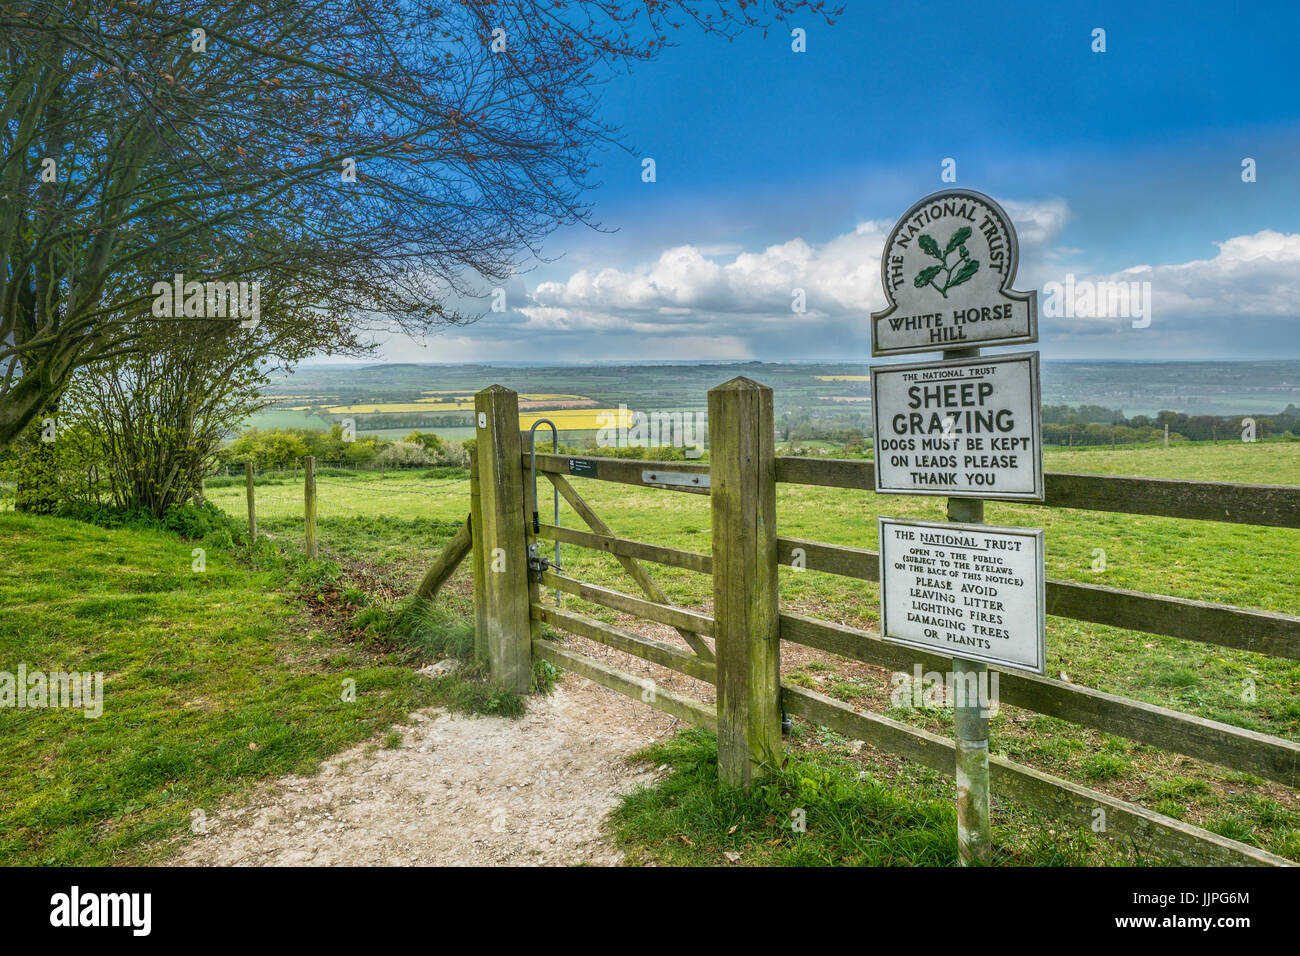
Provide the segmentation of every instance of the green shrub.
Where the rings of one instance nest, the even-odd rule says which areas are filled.
[[[393,467],[409,467],[433,464],[435,459],[424,445],[415,442],[404,441],[385,444],[374,460],[383,465]]]
[[[242,526],[210,501],[199,504],[172,505],[160,519],[146,509],[84,504],[64,504],[57,509],[58,516],[70,518],[106,528],[158,529],[171,532],[186,540],[201,540],[208,550],[231,547],[238,540],[242,540]]]
[[[239,531],[239,526],[229,515],[212,503],[206,501],[201,504],[172,505],[168,508],[160,522],[163,528],[175,532],[185,539],[203,539],[214,533],[225,532],[225,536],[231,544]]]

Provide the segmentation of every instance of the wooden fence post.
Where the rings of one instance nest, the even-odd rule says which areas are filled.
[[[304,505],[306,556],[310,559],[316,559],[318,555],[317,530],[316,526],[317,508],[315,472],[315,461],[314,456],[305,456],[304,461]]]
[[[708,392],[712,529],[714,634],[716,645],[719,778],[726,785],[746,787],[763,773],[764,765],[779,765],[781,753],[779,602],[777,580],[778,556],[775,521],[775,469],[772,389],[740,376]]]
[[[484,548],[482,530],[482,516],[478,459],[479,451],[476,443],[470,454],[470,521],[472,548],[471,563],[473,578],[473,598],[475,633],[475,658],[486,663],[488,659],[486,584],[487,565],[484,559]]]
[[[246,461],[245,466],[246,492],[249,530],[249,545],[256,544],[257,535],[255,505],[254,474],[254,466],[252,461]]]
[[[475,394],[479,480],[479,508],[482,539],[484,572],[485,627],[490,672],[494,681],[522,693],[530,686],[532,657],[523,479],[517,393],[496,384]]]

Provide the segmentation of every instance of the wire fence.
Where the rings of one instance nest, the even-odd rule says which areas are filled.
[[[314,505],[317,539],[323,546],[330,546],[330,525],[338,519],[378,518],[451,520],[466,508],[469,491],[469,470],[453,467],[363,468],[346,463],[325,463],[314,466]],[[294,468],[255,472],[253,478],[254,515],[259,536],[307,540],[307,468]],[[237,476],[226,471],[208,478],[203,497],[243,524],[249,520],[247,477],[242,468]]]

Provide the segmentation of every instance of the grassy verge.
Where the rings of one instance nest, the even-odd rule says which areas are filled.
[[[834,746],[796,749],[785,765],[746,793],[718,784],[716,742],[712,734],[692,729],[642,751],[636,757],[670,772],[660,785],[630,793],[608,819],[610,831],[631,865],[860,866],[956,866],[956,810],[951,799],[940,799],[913,786],[867,773],[843,750]],[[1083,831],[1063,831],[998,822],[995,826],[995,865],[1075,865],[1134,862]]]
[[[9,514],[0,516],[0,671],[103,673],[102,716],[88,719],[80,709],[0,707],[0,865],[37,864],[93,865],[154,862],[168,851],[168,839],[185,833],[192,819],[233,801],[259,780],[314,771],[322,759],[377,734],[419,707],[434,704],[499,713],[518,713],[524,702],[483,682],[472,666],[433,681],[414,672],[417,665],[440,656],[460,656],[472,642],[472,626],[462,621],[469,600],[436,613],[400,604],[391,594],[349,584],[337,561],[307,562],[263,541],[256,549],[208,547],[198,565],[197,545],[167,530],[138,527],[107,528],[68,519]],[[435,551],[451,532],[425,526],[422,544]]]

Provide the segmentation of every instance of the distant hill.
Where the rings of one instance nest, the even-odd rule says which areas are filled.
[[[868,363],[666,362],[661,364],[633,362],[622,364],[524,366],[513,364],[372,364],[359,367],[306,366],[274,385],[271,395],[296,397],[285,404],[351,404],[363,402],[410,402],[428,390],[476,390],[496,382],[523,392],[578,394],[610,407],[693,409],[703,407],[707,389],[742,373],[775,388],[778,412],[808,410],[843,397],[869,395],[869,382],[852,380],[866,375]],[[1214,361],[1182,362],[1087,360],[1046,360],[1043,364],[1043,398],[1044,404],[1099,405],[1122,410],[1128,415],[1153,415],[1164,408],[1194,415],[1264,414],[1278,412],[1291,403],[1300,404],[1300,361]]]

